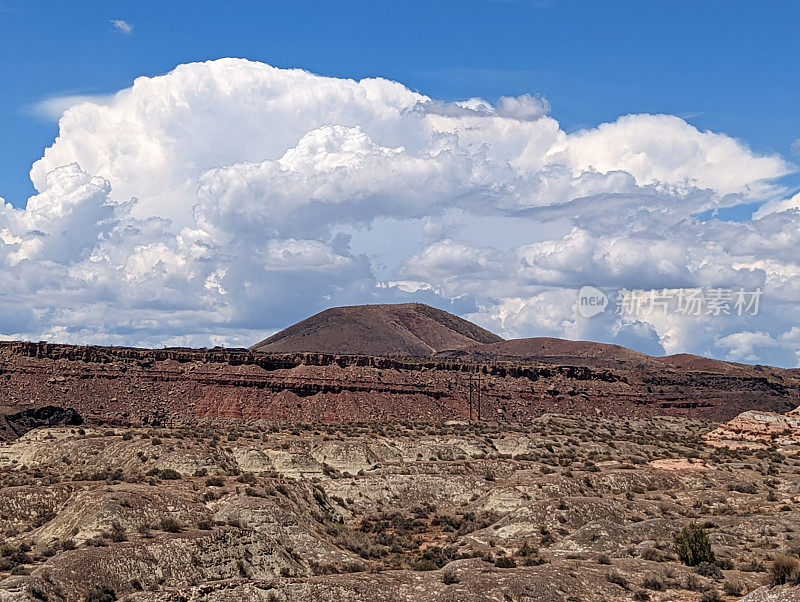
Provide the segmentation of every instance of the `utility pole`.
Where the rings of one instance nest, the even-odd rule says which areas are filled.
[[[481,419],[481,375],[477,373],[477,413],[478,423]]]
[[[469,410],[469,421],[472,422],[473,418],[473,384],[472,380],[473,380],[472,374],[469,375],[468,388]]]
[[[469,418],[470,422],[473,420],[473,407],[477,404],[477,420],[481,421],[481,400],[482,394],[481,390],[482,386],[482,376],[478,373],[469,373],[468,386]]]

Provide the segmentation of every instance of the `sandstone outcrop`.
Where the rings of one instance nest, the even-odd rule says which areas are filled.
[[[764,448],[775,445],[800,449],[800,407],[786,414],[753,410],[746,411],[718,427],[706,435],[706,440],[712,445],[732,447],[739,447]]]

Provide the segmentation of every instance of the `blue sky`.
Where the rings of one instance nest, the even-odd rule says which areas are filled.
[[[181,63],[231,56],[262,61],[280,67],[302,67],[316,73],[341,77],[385,76],[438,99],[453,100],[479,96],[492,101],[502,95],[541,94],[551,101],[554,116],[566,131],[593,126],[628,113],[667,113],[680,116],[699,128],[725,132],[763,153],[777,152],[794,161],[791,146],[800,136],[800,86],[795,65],[800,52],[800,4],[789,2],[706,1],[702,2],[491,1],[460,0],[456,2],[206,2],[26,1],[0,0],[0,196],[20,207],[34,190],[27,175],[31,165],[58,134],[56,125],[32,113],[32,105],[54,95],[109,93],[128,86],[136,76],[162,74]],[[119,18],[134,26],[130,36],[118,31],[109,21]]]

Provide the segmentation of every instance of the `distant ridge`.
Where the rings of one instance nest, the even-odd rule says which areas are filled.
[[[652,356],[613,344],[540,337],[506,340],[468,321],[442,310],[418,303],[405,304],[363,305],[332,308],[304,320],[252,346],[250,350],[273,353],[313,352],[340,355],[358,355],[378,357],[412,357],[472,363],[495,363],[568,365],[604,369],[628,371],[637,378],[667,370],[682,372],[705,372],[762,378],[775,374],[800,375],[800,370],[786,371],[766,366],[752,366],[686,354]]]
[[[365,305],[332,308],[317,314],[290,327],[252,346],[252,350],[277,353],[296,352],[314,352],[347,355],[362,355],[388,357],[429,357],[441,351],[483,344],[501,342],[502,338],[468,321],[442,310],[418,303],[405,304]]]
[[[679,354],[664,356],[651,356],[618,345],[585,341],[577,341],[546,337],[529,338],[505,340],[488,344],[478,344],[457,349],[445,350],[434,355],[438,359],[450,359],[469,362],[529,362],[562,365],[568,364],[610,369],[619,368],[656,371],[667,368],[688,371],[706,370],[724,373],[741,370],[754,371],[756,367],[728,362],[689,354]]]
[[[641,364],[649,362],[654,358],[617,345],[582,341],[576,341],[546,337],[504,340],[488,344],[481,344],[454,350],[446,350],[438,353],[436,357],[456,359],[463,361],[480,362],[508,361],[515,362],[522,361],[561,364],[566,363],[592,365],[606,365],[610,363],[620,363]]]

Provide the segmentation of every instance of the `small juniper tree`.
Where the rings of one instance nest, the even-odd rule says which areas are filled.
[[[675,537],[675,550],[680,560],[685,564],[689,566],[695,566],[704,562],[711,563],[715,562],[715,556],[711,546],[707,532],[704,528],[693,522],[683,528],[684,529]]]

